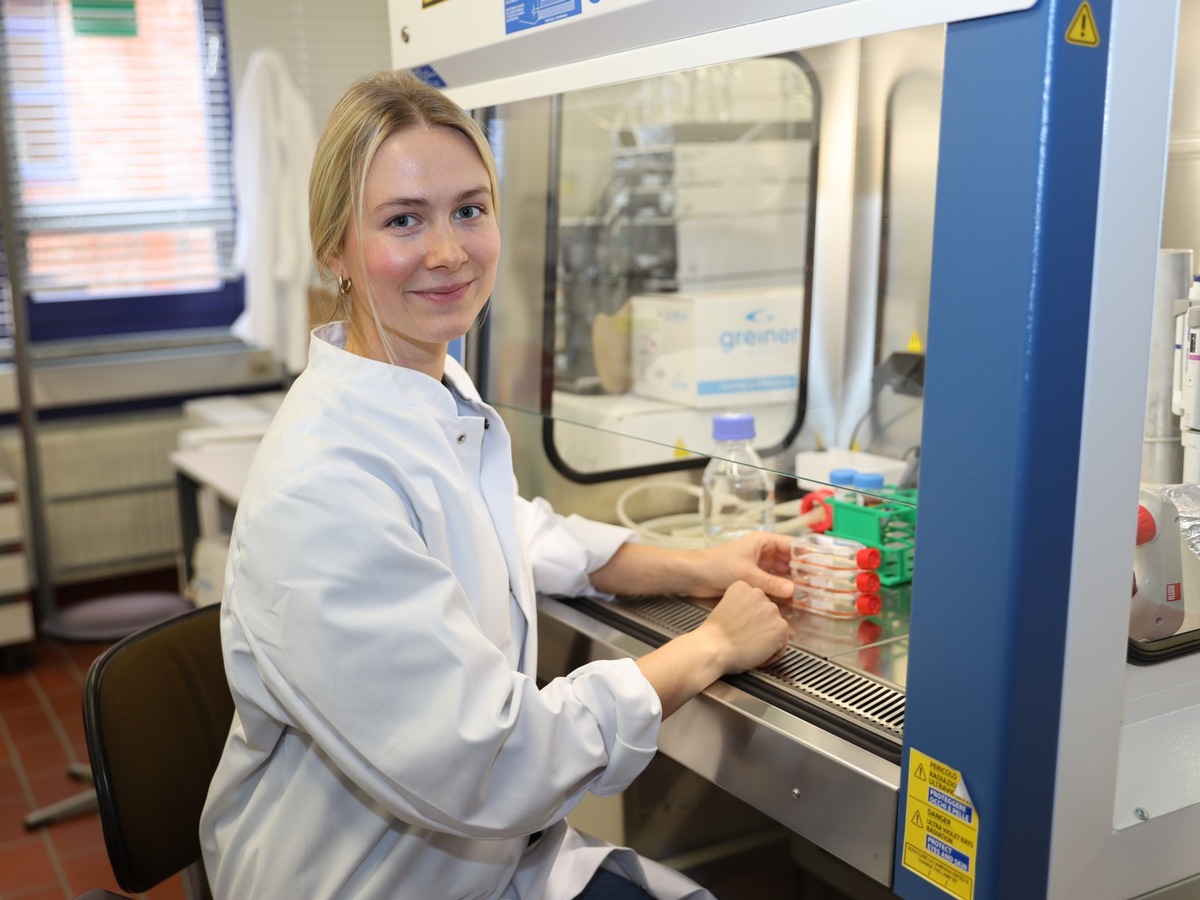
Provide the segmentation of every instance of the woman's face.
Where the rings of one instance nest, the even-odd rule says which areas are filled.
[[[335,265],[335,274],[353,279],[355,335],[364,345],[352,348],[371,358],[399,363],[440,378],[448,341],[467,333],[493,289],[500,243],[488,171],[470,139],[449,127],[417,127],[390,135],[380,146],[367,173],[362,219],[352,223],[344,248]],[[368,284],[394,361],[385,351],[370,311],[363,308]]]

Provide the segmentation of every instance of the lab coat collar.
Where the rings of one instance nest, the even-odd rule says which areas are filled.
[[[347,332],[346,323],[338,321],[316,327],[312,331],[309,352],[309,369],[320,374],[325,379],[355,393],[368,393],[374,400],[386,402],[393,397],[399,402],[419,405],[446,416],[458,416],[457,404],[444,384],[416,370],[363,357],[345,350]],[[485,406],[476,388],[458,361],[447,355],[444,365],[444,379],[450,388],[471,404]],[[486,407],[480,411],[481,415],[492,411]]]

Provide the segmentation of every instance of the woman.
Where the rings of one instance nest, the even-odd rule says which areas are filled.
[[[515,494],[508,432],[446,348],[471,327],[491,294],[499,250],[494,163],[474,121],[439,93],[405,74],[384,72],[355,83],[335,107],[320,138],[310,184],[310,227],[317,265],[337,280],[346,320],[314,330],[307,368],[293,386],[258,450],[234,523],[222,613],[223,645],[237,712],[200,826],[206,866],[217,898],[561,898],[609,896],[605,883],[662,897],[709,896],[675,872],[576,834],[562,820],[586,790],[605,795],[625,789],[653,756],[660,721],[720,676],[761,664],[786,648],[787,626],[768,594],[790,596],[786,539],[762,533],[724,548],[689,553],[637,545],[627,530],[553,513],[543,501],[527,502]],[[537,689],[535,589],[555,594],[675,592],[722,598],[703,625],[639,659],[595,662]]]

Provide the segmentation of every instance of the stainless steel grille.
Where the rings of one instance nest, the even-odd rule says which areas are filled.
[[[771,666],[746,673],[743,677],[781,689],[785,693],[858,725],[898,745],[902,740],[906,694],[895,686],[883,683],[796,647],[789,647],[784,656]],[[632,620],[666,639],[692,630],[703,622],[707,614],[706,610],[685,600],[668,597],[627,597],[605,607],[617,617]]]

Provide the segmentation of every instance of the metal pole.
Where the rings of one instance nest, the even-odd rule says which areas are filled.
[[[0,72],[0,171],[0,217],[13,322],[13,356],[17,382],[18,420],[22,436],[25,468],[25,507],[28,513],[36,577],[36,591],[39,620],[43,628],[57,613],[50,563],[49,548],[44,511],[42,473],[37,437],[37,419],[33,386],[33,368],[29,352],[28,324],[23,281],[24,247],[15,217],[15,167],[9,141],[8,124],[10,120],[7,70]],[[3,26],[0,22],[0,41],[4,38]]]

